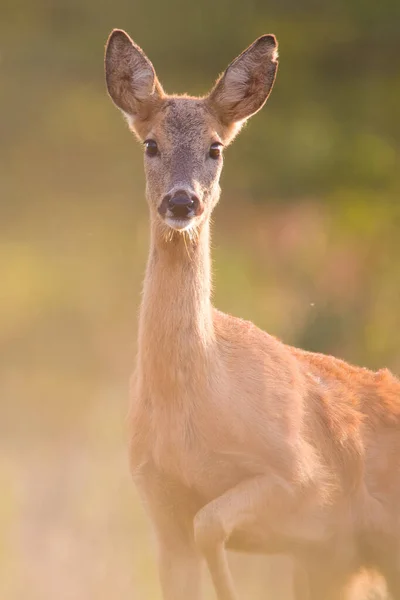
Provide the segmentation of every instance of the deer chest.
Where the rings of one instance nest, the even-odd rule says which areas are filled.
[[[186,410],[172,410],[164,406],[139,419],[134,426],[137,430],[137,435],[132,437],[138,441],[132,444],[133,463],[137,458],[137,463],[151,462],[164,477],[172,479],[206,499],[212,499],[232,487],[251,472],[244,457],[228,434],[216,431],[214,420],[219,420],[214,416],[209,422],[203,414],[199,415],[194,411]]]

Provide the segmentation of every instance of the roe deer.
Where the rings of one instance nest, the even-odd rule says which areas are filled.
[[[219,600],[232,600],[237,597],[226,556],[226,548],[252,552],[291,554],[299,566],[296,589],[297,599],[328,600],[343,598],[349,578],[362,567],[379,569],[394,597],[400,599],[400,381],[386,369],[376,372],[352,366],[338,359],[289,347],[246,321],[221,313],[211,305],[210,244],[210,216],[219,198],[223,152],[248,118],[262,108],[273,86],[277,68],[277,43],[274,35],[263,35],[233,61],[206,97],[166,95],[149,60],[124,31],[114,29],[107,42],[105,66],[109,94],[144,147],[151,240],[140,315],[137,366],[132,381],[130,452],[132,473],[149,512],[158,540],[160,577],[164,600],[200,600],[200,566],[205,557]]]

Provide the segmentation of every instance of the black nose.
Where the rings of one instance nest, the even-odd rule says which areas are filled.
[[[187,195],[186,194],[178,193],[168,200],[168,208],[172,213],[174,217],[182,218],[186,218],[194,208],[195,204],[194,200]]]

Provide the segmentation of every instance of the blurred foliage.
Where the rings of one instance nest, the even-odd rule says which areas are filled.
[[[0,422],[0,531],[0,597],[10,599],[55,599],[158,598],[158,592],[149,529],[129,480],[125,444],[127,382],[135,351],[136,317],[148,240],[141,153],[104,91],[102,57],[104,43],[112,27],[124,27],[148,53],[167,91],[203,94],[231,60],[260,34],[274,31],[280,42],[280,66],[276,85],[266,108],[251,121],[226,156],[222,199],[215,216],[214,240],[215,302],[222,309],[249,319],[292,344],[327,352],[370,367],[387,366],[400,373],[400,273],[399,269],[400,183],[400,41],[398,33],[399,0],[341,0],[324,4],[309,0],[221,0],[217,2],[98,0],[2,0],[0,7],[0,195],[2,212],[0,245],[1,295],[0,328],[2,418]],[[235,563],[236,575],[248,597],[263,598],[261,582],[282,599],[289,598],[287,581],[270,561],[239,557]]]

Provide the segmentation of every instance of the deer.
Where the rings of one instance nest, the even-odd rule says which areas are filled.
[[[393,598],[400,599],[400,380],[387,369],[372,371],[333,357],[292,347],[246,321],[219,311],[211,304],[210,217],[219,199],[224,150],[234,139],[246,121],[263,107],[273,87],[278,67],[277,40],[273,34],[260,36],[229,65],[206,96],[167,95],[144,51],[122,30],[114,29],[106,41],[105,72],[108,93],[143,146],[150,229],[150,247],[139,314],[137,360],[130,387],[129,432],[130,472],[155,530],[160,584],[164,600],[201,600],[202,566],[206,563],[218,600],[238,600],[238,593],[228,562],[228,551],[292,555],[296,567],[293,587],[296,600],[338,600],[346,597],[351,582],[363,568],[380,571]]]

